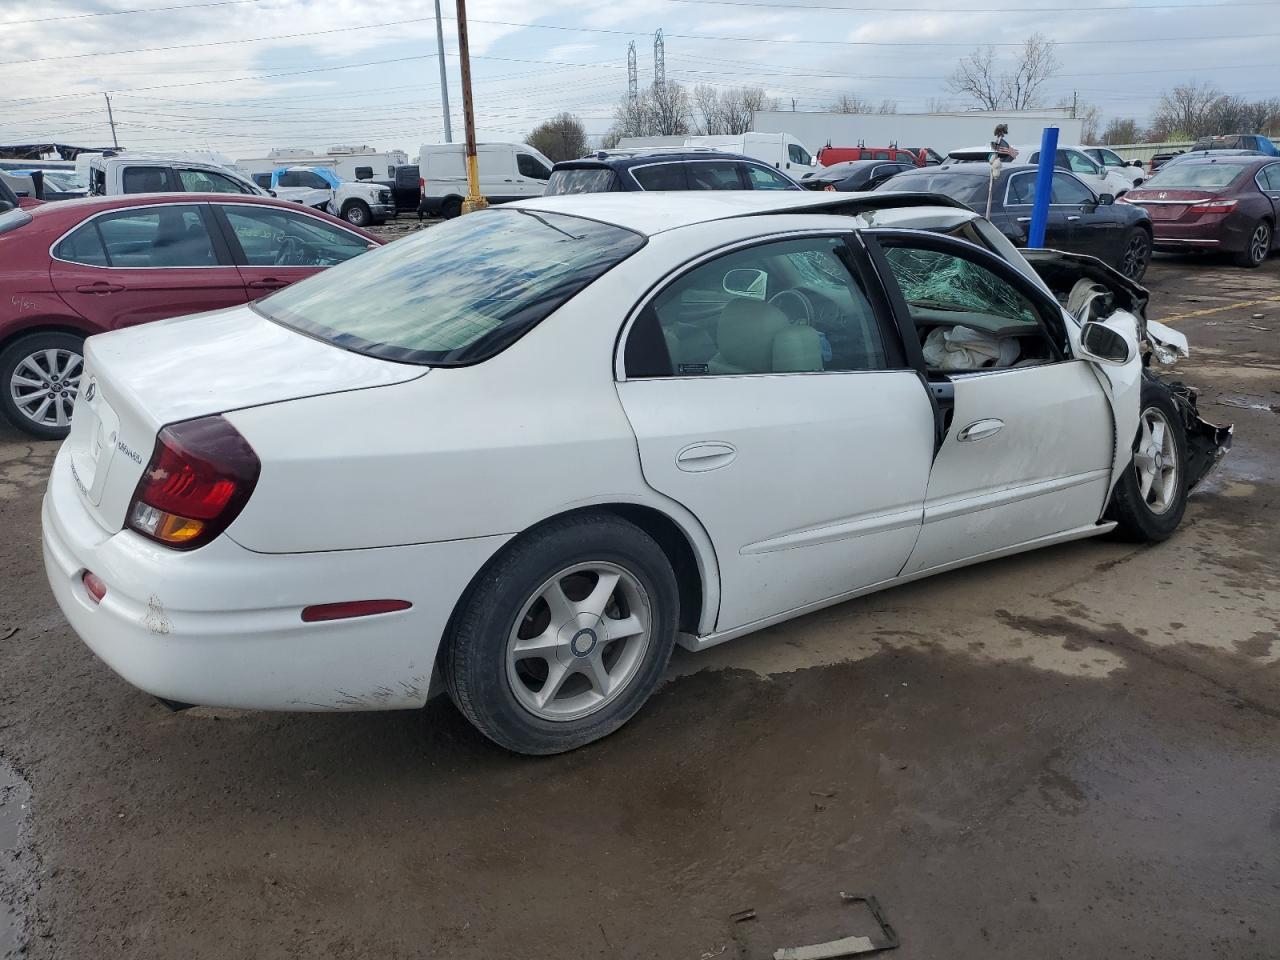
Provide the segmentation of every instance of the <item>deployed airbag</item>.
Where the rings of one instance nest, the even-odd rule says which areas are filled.
[[[928,368],[942,370],[969,370],[987,367],[1012,367],[1020,352],[1020,344],[1016,338],[999,338],[985,332],[961,325],[951,327],[935,327],[927,336],[923,344],[923,354]]]

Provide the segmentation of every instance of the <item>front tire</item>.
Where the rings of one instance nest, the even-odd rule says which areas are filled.
[[[1267,221],[1260,219],[1252,228],[1246,241],[1246,248],[1234,255],[1235,263],[1239,266],[1247,268],[1258,268],[1264,263],[1270,252],[1273,238],[1271,224]]]
[[[1179,525],[1184,514],[1188,492],[1186,476],[1186,440],[1180,415],[1169,393],[1157,383],[1144,380],[1141,393],[1141,409],[1138,432],[1133,445],[1133,459],[1117,483],[1105,517],[1117,522],[1116,534],[1124,540],[1155,543],[1165,541]]]
[[[517,541],[490,563],[469,589],[451,623],[440,662],[452,701],[479,731],[504,748],[520,754],[547,755],[568,751],[614,732],[640,709],[661,680],[674,646],[678,612],[678,591],[672,567],[656,542],[636,525],[608,513],[583,513],[553,521]]]
[[[440,209],[441,216],[445,219],[452,219],[461,216],[463,202],[461,198],[455,197],[448,197],[442,203]]]
[[[370,208],[362,201],[357,200],[348,202],[343,211],[343,218],[352,225],[363,228],[371,224],[373,220]]]
[[[1141,227],[1134,227],[1125,238],[1118,267],[1119,272],[1134,282],[1140,281],[1145,274],[1150,261],[1152,249],[1152,239],[1150,234]]]
[[[59,440],[66,437],[69,431],[72,410],[83,370],[83,338],[74,334],[46,330],[20,337],[0,353],[0,409],[17,428],[39,439]]]

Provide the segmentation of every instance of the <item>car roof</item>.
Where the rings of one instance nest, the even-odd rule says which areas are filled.
[[[612,224],[649,236],[692,225],[737,217],[816,213],[854,214],[869,210],[904,207],[933,207],[972,212],[966,204],[938,194],[908,193],[781,191],[739,191],[615,192],[553,196],[517,201],[504,207],[570,215]]]
[[[385,241],[368,232],[318,210],[307,208],[295,202],[257,195],[223,193],[170,192],[166,193],[148,193],[82,197],[43,204],[30,208],[29,212],[38,219],[44,221],[60,219],[72,224],[85,219],[98,212],[115,209],[148,206],[214,202],[219,203],[242,203],[257,206],[274,207],[314,215],[381,243]]]
[[[1191,165],[1206,165],[1227,162],[1250,164],[1260,166],[1280,160],[1279,158],[1251,151],[1239,151],[1218,150],[1198,152],[1196,155],[1178,154],[1176,166]]]
[[[655,149],[643,151],[645,152],[610,155],[602,157],[596,156],[558,162],[554,164],[553,171],[568,169],[597,169],[606,168],[613,169],[644,165],[656,162],[715,161],[727,160],[761,162],[745,155],[724,151],[704,148],[699,150],[684,149],[676,150]]]

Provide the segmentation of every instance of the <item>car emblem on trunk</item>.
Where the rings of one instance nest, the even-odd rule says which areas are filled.
[[[91,380],[85,392],[85,397],[86,401],[92,401],[96,393],[96,380]]]
[[[1162,192],[1158,193],[1158,199],[1166,199],[1167,197],[1167,192]]]

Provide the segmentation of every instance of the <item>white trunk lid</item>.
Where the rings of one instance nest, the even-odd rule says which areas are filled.
[[[413,379],[426,373],[425,367],[390,362],[346,351],[287,329],[244,306],[202,315],[172,319],[92,337],[86,343],[85,367],[66,445],[81,498],[103,528],[113,532],[122,528],[136,485],[153,451],[156,434],[167,424],[234,410],[324,394],[383,386]]]

